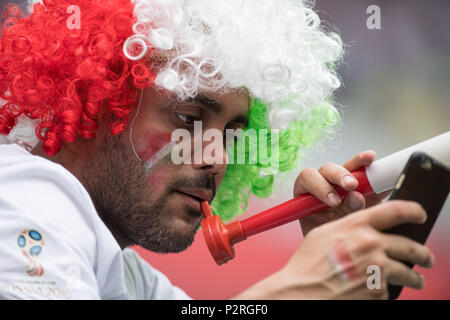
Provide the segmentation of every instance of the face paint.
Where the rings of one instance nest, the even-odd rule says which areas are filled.
[[[143,134],[140,134],[136,140],[140,141],[136,141],[139,146],[137,152],[141,160],[145,162],[149,160],[156,155],[157,152],[161,150],[165,146],[171,142],[171,132],[162,132],[154,130],[147,130],[147,132]]]
[[[329,257],[335,267],[335,270],[338,271],[343,280],[347,281],[358,277],[358,273],[355,264],[352,259],[350,253],[345,245],[344,241],[337,241],[329,255]]]
[[[147,176],[149,169],[153,166],[159,161],[170,153],[175,143],[171,141],[171,132],[162,132],[154,130],[148,130],[145,134],[139,135],[138,140],[139,140],[138,145],[141,145],[138,148],[137,153],[139,157],[144,163],[144,171]]]
[[[148,175],[149,171],[154,164],[155,164],[172,152],[173,147],[177,144],[174,142],[170,142],[162,147],[158,152],[149,159],[148,160],[144,162],[144,171],[145,175]]]

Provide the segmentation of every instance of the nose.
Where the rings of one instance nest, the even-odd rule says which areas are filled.
[[[206,131],[200,144],[197,139],[197,144],[194,140],[193,155],[193,165],[195,169],[208,170],[210,173],[215,175],[220,174],[224,174],[228,163],[228,156],[225,147],[223,143],[223,137],[222,133],[218,129],[215,133],[213,128],[211,132]]]

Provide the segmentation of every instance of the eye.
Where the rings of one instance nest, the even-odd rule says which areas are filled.
[[[236,142],[237,140],[237,136],[235,135],[233,131],[234,131],[235,130],[231,129],[227,129],[225,132],[225,135],[224,135],[227,142]],[[232,132],[231,130],[232,130],[233,130]]]
[[[233,144],[237,143],[239,139],[240,133],[242,129],[242,128],[238,126],[236,127],[227,127],[225,130],[224,136],[225,142],[226,147],[230,147],[234,145]]]
[[[175,115],[182,121],[183,121],[185,125],[192,126],[194,125],[194,121],[200,121],[202,120],[200,117],[191,115],[185,114],[176,113]]]

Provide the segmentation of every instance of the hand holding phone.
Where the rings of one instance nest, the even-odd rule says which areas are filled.
[[[425,243],[437,219],[450,191],[450,169],[445,165],[432,158],[426,154],[421,152],[416,152],[411,156],[402,173],[397,181],[395,188],[389,199],[390,200],[398,199],[418,202],[424,208],[427,213],[427,220],[423,225],[411,224],[406,224],[400,225],[385,231],[387,233],[401,235],[425,245]],[[389,299],[395,299],[401,294],[402,286],[389,285]],[[412,268],[412,264],[404,262],[407,265]]]

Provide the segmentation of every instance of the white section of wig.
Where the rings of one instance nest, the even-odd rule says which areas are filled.
[[[337,34],[323,32],[319,16],[311,9],[309,2],[300,0],[132,0],[135,5],[134,13],[136,21],[133,27],[135,41],[142,41],[144,37],[148,45],[143,49],[145,54],[150,47],[169,57],[168,61],[160,67],[156,80],[156,84],[176,93],[181,100],[197,95],[199,91],[214,91],[245,87],[255,96],[269,105],[271,126],[275,128],[283,128],[316,105],[324,104],[336,88],[340,87],[340,81],[331,66],[341,58],[343,52],[341,39]],[[128,41],[124,46],[124,53],[132,52],[133,41]],[[140,59],[143,55],[141,51],[135,58],[128,53],[130,59]]]

